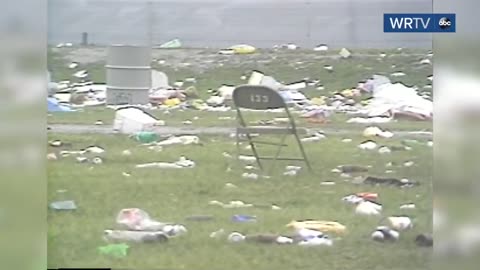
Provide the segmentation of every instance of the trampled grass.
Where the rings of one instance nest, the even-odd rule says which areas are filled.
[[[318,142],[304,143],[315,170],[314,175],[304,171],[296,177],[282,176],[284,164],[279,164],[271,179],[248,180],[241,177],[243,166],[235,166],[236,162],[222,156],[223,151],[234,153],[233,139],[225,137],[200,137],[204,145],[168,146],[161,152],[153,152],[131,139],[121,135],[70,135],[50,134],[49,139],[58,139],[71,144],[71,149],[79,149],[92,145],[105,147],[104,165],[78,164],[72,156],[48,162],[48,201],[71,199],[76,201],[78,209],[71,212],[57,212],[49,210],[48,255],[48,267],[102,267],[144,269],[319,269],[358,269],[362,270],[385,269],[427,269],[430,261],[431,250],[417,247],[413,241],[417,233],[431,232],[431,218],[432,149],[423,142],[412,144],[412,150],[380,155],[377,151],[364,151],[355,147],[365,139],[353,134],[351,143],[341,142],[342,137],[329,137]],[[97,247],[106,244],[102,238],[103,229],[115,227],[115,217],[119,210],[131,207],[143,208],[156,220],[186,224],[188,233],[165,244],[132,244],[126,258],[116,259],[97,254]],[[285,225],[293,219],[308,219],[335,220],[347,226],[348,233],[335,241],[333,247],[320,247],[278,246],[244,243],[232,244],[223,239],[209,239],[209,234],[222,228],[228,232],[237,231],[244,233],[290,233]],[[369,236],[382,217],[361,217],[354,215],[353,207],[339,200],[344,196],[355,192],[378,192],[380,201],[384,206],[383,216],[406,213],[413,218],[415,226],[412,230],[401,234],[400,241],[391,244],[373,242]],[[343,178],[330,170],[340,164],[372,165],[369,175],[412,179],[421,183],[417,188],[401,189],[395,187],[373,186],[351,183],[352,178]],[[134,169],[135,164],[157,161],[173,161],[184,155],[196,162],[196,168],[176,170]],[[276,204],[283,209],[277,210],[258,208],[228,209],[207,205],[210,200],[228,201],[237,200],[255,204]],[[230,218],[235,214],[257,215],[257,223],[233,223]],[[186,216],[198,214],[213,215],[216,219],[206,222],[185,221]],[[400,210],[399,206],[410,201],[418,205],[416,210]],[[379,144],[398,145],[401,141],[393,139],[376,139]],[[416,162],[412,167],[401,166],[407,159]],[[120,155],[125,148],[133,151],[131,156]],[[336,181],[334,186],[319,185],[324,181]],[[235,184],[237,189],[224,188],[227,182]],[[291,141],[286,153],[295,154]],[[384,166],[391,161],[397,164],[393,168]],[[121,172],[131,172],[131,177],[124,177]],[[50,147],[48,152],[56,152],[60,149]],[[226,171],[230,165],[235,169],[231,172]],[[390,175],[385,170],[394,170]],[[63,189],[68,192],[59,193]]]

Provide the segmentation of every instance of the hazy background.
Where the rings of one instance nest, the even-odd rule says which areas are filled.
[[[80,43],[82,32],[87,32],[91,43],[103,45],[113,43],[146,44],[159,44],[178,37],[187,47],[223,47],[241,43],[246,43],[259,47],[271,47],[276,44],[292,42],[303,47],[312,47],[323,42],[333,47],[367,48],[412,47],[430,48],[432,44],[432,35],[415,33],[397,34],[383,34],[383,13],[432,13],[432,0],[227,0],[112,0],[48,0],[48,42],[54,44],[64,42]]]

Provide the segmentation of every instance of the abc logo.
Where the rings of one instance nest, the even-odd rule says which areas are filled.
[[[452,25],[452,24],[451,20],[445,17],[444,17],[439,20],[439,25],[441,29],[447,29],[451,27]]]

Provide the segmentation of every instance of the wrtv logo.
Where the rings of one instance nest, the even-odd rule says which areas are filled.
[[[384,14],[384,32],[389,33],[419,32],[430,33],[441,33],[456,32],[456,23],[455,25],[456,18],[455,14]]]

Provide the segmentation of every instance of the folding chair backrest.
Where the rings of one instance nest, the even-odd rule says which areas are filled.
[[[237,158],[239,157],[240,151],[240,134],[245,135],[248,141],[260,169],[264,169],[261,160],[289,160],[304,161],[311,172],[312,170],[298,135],[298,131],[295,124],[293,117],[288,108],[287,104],[281,95],[276,91],[270,87],[259,85],[242,85],[235,88],[232,95],[233,102],[236,108],[238,121],[236,134]],[[258,110],[279,109],[284,109],[288,117],[289,121],[288,126],[280,127],[258,126],[260,127],[248,126],[241,112],[241,108],[246,109]],[[279,157],[280,153],[282,147],[286,146],[285,141],[286,135],[294,135],[302,156],[301,158],[283,157]],[[276,154],[272,157],[260,157],[257,151],[256,144],[266,144],[278,146]],[[252,138],[251,133],[260,134],[270,134],[281,135],[282,139],[279,143],[254,140]]]
[[[264,110],[271,109],[286,108],[285,102],[281,95],[276,91],[266,86],[256,85],[242,85],[235,88],[233,92],[232,98],[234,103],[237,108],[241,108],[257,110]]]

